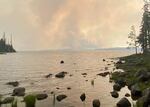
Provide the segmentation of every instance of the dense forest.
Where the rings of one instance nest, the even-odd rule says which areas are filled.
[[[12,42],[12,38],[10,42],[11,43],[6,43],[6,39],[4,34],[3,38],[0,39],[0,52],[3,53],[7,53],[16,52],[16,51],[13,47]]]

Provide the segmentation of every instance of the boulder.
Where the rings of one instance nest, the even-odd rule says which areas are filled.
[[[36,97],[37,100],[43,100],[47,98],[49,96],[46,94],[37,94]]]
[[[118,84],[114,84],[113,86],[113,90],[116,91],[120,91],[121,90],[121,86]]]
[[[117,103],[117,107],[131,107],[131,104],[127,98],[123,98]]]
[[[8,104],[13,102],[14,101],[14,97],[6,97],[8,98],[4,98],[1,102],[1,104]]]
[[[93,101],[93,107],[100,107],[101,103],[100,104],[100,100],[96,99],[94,100]]]
[[[138,98],[142,97],[142,92],[139,86],[137,85],[139,84],[136,84],[132,86],[131,89],[131,96],[133,100],[137,100]]]
[[[60,78],[64,78],[67,73],[68,72],[63,72],[65,71],[61,72],[55,75],[55,77]]]
[[[15,82],[9,82],[5,84],[10,85],[14,87],[15,87],[19,86],[19,82],[17,81],[13,81]]]
[[[61,95],[59,95],[56,97],[57,101],[61,102],[63,100],[66,98],[67,98],[67,96],[63,94]]]
[[[17,87],[19,88],[15,88],[13,91],[13,94],[11,95],[16,96],[24,96],[25,94],[25,88],[23,87]]]
[[[81,94],[80,98],[82,102],[85,101],[86,97],[85,93],[84,93],[82,94]]]
[[[116,98],[120,97],[119,96],[118,92],[114,91],[112,92],[110,92],[112,97]]]

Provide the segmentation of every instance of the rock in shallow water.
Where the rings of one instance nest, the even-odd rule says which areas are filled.
[[[64,63],[63,59],[61,62],[60,60],[60,64],[64,64]]]
[[[93,107],[100,107],[101,103],[100,105],[100,100],[96,99],[94,100],[93,101]]]
[[[67,96],[63,94],[61,95],[59,95],[56,97],[57,101],[61,102],[63,100],[66,98],[67,98]]]
[[[37,94],[36,96],[37,100],[43,100],[47,98],[49,96],[46,94]]]
[[[23,87],[17,87],[19,88],[15,88],[13,91],[13,94],[11,95],[16,96],[24,96],[25,94],[25,88]]]
[[[118,92],[114,91],[112,93],[111,91],[111,96],[115,98],[118,98],[119,96]]]
[[[102,73],[96,74],[103,77],[105,77],[110,74],[109,72],[106,72]]]
[[[10,85],[11,85],[15,87],[19,86],[19,82],[17,81],[13,82],[9,82],[5,84]]]
[[[81,94],[80,98],[82,102],[85,101],[86,97],[85,93],[84,93],[82,94]]]
[[[118,84],[114,84],[113,87],[114,91],[120,91],[121,90],[121,86]]]
[[[60,78],[64,78],[67,73],[68,72],[63,72],[65,71],[61,72],[55,75],[55,77]]]
[[[53,74],[49,73],[51,74],[46,75],[45,78],[48,78],[52,77]]]
[[[117,107],[131,107],[131,104],[127,98],[123,98],[117,103]]]

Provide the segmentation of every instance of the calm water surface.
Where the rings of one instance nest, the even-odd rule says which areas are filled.
[[[53,96],[49,92],[54,91],[57,95],[62,94],[66,94],[68,97],[61,102],[56,102],[55,107],[83,107],[83,103],[81,102],[79,97],[82,93],[86,93],[87,96],[85,104],[85,107],[92,107],[92,103],[91,103],[93,99],[100,99],[102,107],[114,107],[116,102],[129,90],[123,88],[119,98],[115,99],[111,97],[110,92],[112,91],[112,87],[113,83],[109,83],[109,77],[104,78],[96,75],[97,74],[103,72],[105,67],[107,67],[109,62],[103,62],[102,59],[106,57],[108,61],[112,60],[108,58],[114,58],[131,54],[131,52],[123,51],[47,51],[43,52],[20,52],[12,54],[0,55],[0,94],[7,94],[12,92],[13,87],[4,84],[10,81],[20,81],[20,87],[26,87],[26,93],[40,93],[44,91],[49,94],[49,98],[43,101],[37,102],[37,107],[52,107],[53,100]],[[64,79],[59,79],[54,76],[56,74],[61,71],[65,71],[69,73]],[[52,78],[47,79],[43,77],[48,74],[51,73],[53,74]],[[108,71],[112,71],[114,65],[110,65]],[[86,73],[89,74],[85,77],[82,76],[81,73]],[[65,61],[65,64],[60,64],[61,59]],[[94,80],[94,86],[91,85],[91,80],[95,79]],[[71,87],[71,90],[67,90],[67,87]],[[55,89],[59,86],[59,90]],[[71,73],[72,77],[69,76]],[[25,105],[20,105],[22,107]]]

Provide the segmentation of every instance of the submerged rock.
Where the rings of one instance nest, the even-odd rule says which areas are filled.
[[[37,100],[43,100],[47,98],[49,96],[46,94],[37,94],[36,96]]]
[[[13,91],[13,94],[11,95],[16,96],[24,96],[25,94],[25,88],[23,87],[17,87],[19,88],[15,88]]]
[[[119,96],[118,92],[114,91],[112,93],[111,91],[111,96],[115,98],[118,98]]]
[[[61,102],[63,100],[66,98],[67,98],[67,96],[63,94],[61,95],[59,95],[56,97],[57,101]]]
[[[127,98],[123,98],[117,103],[117,107],[131,107],[131,104]]]
[[[96,99],[94,100],[93,101],[93,107],[100,107],[101,103],[100,104],[100,100]]]
[[[14,97],[8,97],[4,99],[0,102],[0,104],[8,104],[13,102],[14,101]]]
[[[9,82],[5,84],[10,85],[11,85],[15,87],[19,86],[19,82],[17,81],[13,82]]]

